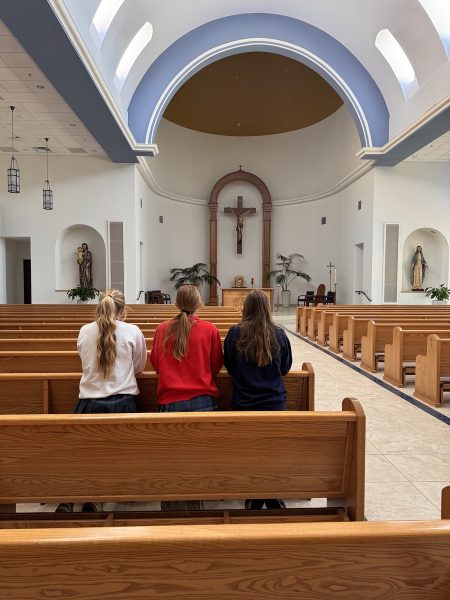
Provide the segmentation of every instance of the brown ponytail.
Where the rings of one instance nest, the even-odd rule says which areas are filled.
[[[192,285],[182,285],[178,290],[175,304],[180,310],[180,314],[172,320],[167,330],[163,343],[164,349],[170,337],[174,339],[172,351],[173,357],[179,360],[188,355],[189,343],[189,337],[193,322],[187,317],[195,313],[202,305],[201,297],[198,288]]]
[[[116,360],[116,339],[115,335],[116,325],[116,318],[126,310],[125,305],[125,299],[123,293],[117,290],[109,289],[101,293],[98,305],[96,311],[96,320],[99,331],[97,342],[97,367],[102,373],[105,379],[109,376]]]

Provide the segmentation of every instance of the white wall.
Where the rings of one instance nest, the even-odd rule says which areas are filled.
[[[125,250],[126,270],[125,293],[128,301],[136,297],[135,256],[134,166],[114,164],[104,158],[50,156],[50,179],[54,195],[54,211],[42,210],[42,189],[45,170],[44,156],[20,156],[19,161],[21,172],[21,191],[19,195],[7,194],[3,185],[0,194],[0,208],[2,218],[0,236],[9,237],[31,237],[32,283],[32,295],[34,303],[68,302],[65,292],[56,292],[56,274],[55,251],[57,238],[62,231],[73,224],[91,225],[107,241],[107,220],[125,221]],[[0,161],[0,173],[5,173],[9,162],[8,156],[1,156]]]
[[[144,278],[146,290],[159,289],[172,295],[172,301],[175,297],[173,285],[169,280],[169,269],[176,267],[186,267],[198,262],[209,263],[209,213],[207,207],[172,201],[159,197],[150,190],[140,174],[136,171],[136,203],[138,207],[137,219],[136,248],[141,240],[144,244]],[[208,290],[204,288],[203,296],[206,300]],[[163,216],[163,223],[159,222],[159,216]],[[142,197],[142,210],[139,206]]]
[[[340,213],[339,248],[340,261],[338,275],[337,299],[338,303],[353,303],[355,299],[354,293],[355,289],[354,282],[354,256],[356,244],[364,244],[363,269],[363,283],[362,288],[371,299],[372,291],[372,273],[373,201],[373,170],[337,195],[336,200],[338,204]],[[361,303],[366,304],[367,300],[361,297]],[[361,201],[361,210],[358,210],[358,201]]]
[[[354,155],[360,148],[359,138],[352,119],[346,108],[342,107],[334,114],[317,124],[307,128],[279,135],[248,137],[223,136],[200,133],[181,127],[163,119],[158,132],[159,156],[149,160],[150,167],[160,187],[181,197],[208,200],[213,186],[220,177],[229,172],[236,171],[241,163],[244,170],[257,174],[268,185],[273,201],[279,201],[308,196],[326,190],[362,164]]]
[[[403,278],[403,247],[408,236],[417,229],[437,230],[442,233],[446,240],[450,240],[450,221],[449,217],[450,199],[450,171],[448,163],[405,162],[392,168],[380,167],[374,169],[374,208],[373,231],[373,267],[372,278],[374,301],[382,303],[383,293],[383,272],[384,244],[383,235],[385,223],[399,223],[398,291],[397,303],[418,304],[430,302],[422,293],[402,292]],[[449,284],[448,262],[444,283]],[[427,260],[427,247],[424,241],[422,249]]]

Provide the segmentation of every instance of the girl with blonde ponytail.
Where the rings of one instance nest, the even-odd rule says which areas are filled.
[[[83,374],[81,379],[79,400],[75,408],[74,413],[98,413],[137,412],[136,400],[139,393],[135,375],[144,369],[147,358],[147,351],[144,337],[138,326],[123,322],[126,317],[126,307],[123,292],[109,288],[101,294],[97,305],[95,321],[81,327],[78,339],[78,349],[82,363]]]
[[[223,354],[219,331],[212,323],[200,319],[195,313],[202,305],[198,287],[191,285],[182,285],[177,292],[176,305],[180,311],[176,317],[159,325],[156,330],[150,359],[159,376],[158,389],[159,412],[178,411],[210,411],[217,409],[216,400],[218,392],[214,377],[223,365]]]
[[[147,352],[145,339],[140,329],[135,325],[122,322],[126,317],[126,307],[123,293],[114,289],[108,289],[101,293],[97,307],[95,321],[80,328],[77,345],[82,364],[79,399],[73,413],[120,413],[137,412],[136,400],[139,393],[135,374],[143,371],[147,360]],[[82,507],[82,512],[96,512],[101,510],[101,504],[87,501]],[[56,512],[73,512],[73,503],[63,503],[58,505]]]

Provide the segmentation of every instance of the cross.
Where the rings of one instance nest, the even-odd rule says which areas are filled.
[[[236,226],[237,238],[237,254],[242,254],[242,243],[243,221],[243,217],[248,214],[256,214],[256,208],[252,207],[247,208],[243,207],[243,197],[238,195],[237,207],[228,207],[224,208],[224,213],[228,214],[232,214],[236,216],[237,222]]]
[[[332,283],[331,282],[331,271],[334,266],[331,262],[331,259],[329,265],[325,266],[329,269],[329,273],[330,281],[329,290],[331,290]]]

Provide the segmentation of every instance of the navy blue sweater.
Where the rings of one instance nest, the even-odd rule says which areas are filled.
[[[244,356],[237,351],[236,346],[240,332],[240,325],[231,327],[224,342],[224,364],[233,381],[233,391],[232,402],[233,408],[243,410],[284,410],[287,396],[282,377],[289,372],[292,362],[292,356],[290,343],[283,329],[276,327],[276,335],[280,350],[273,358],[272,363],[263,367],[259,367],[256,362],[246,361]]]

